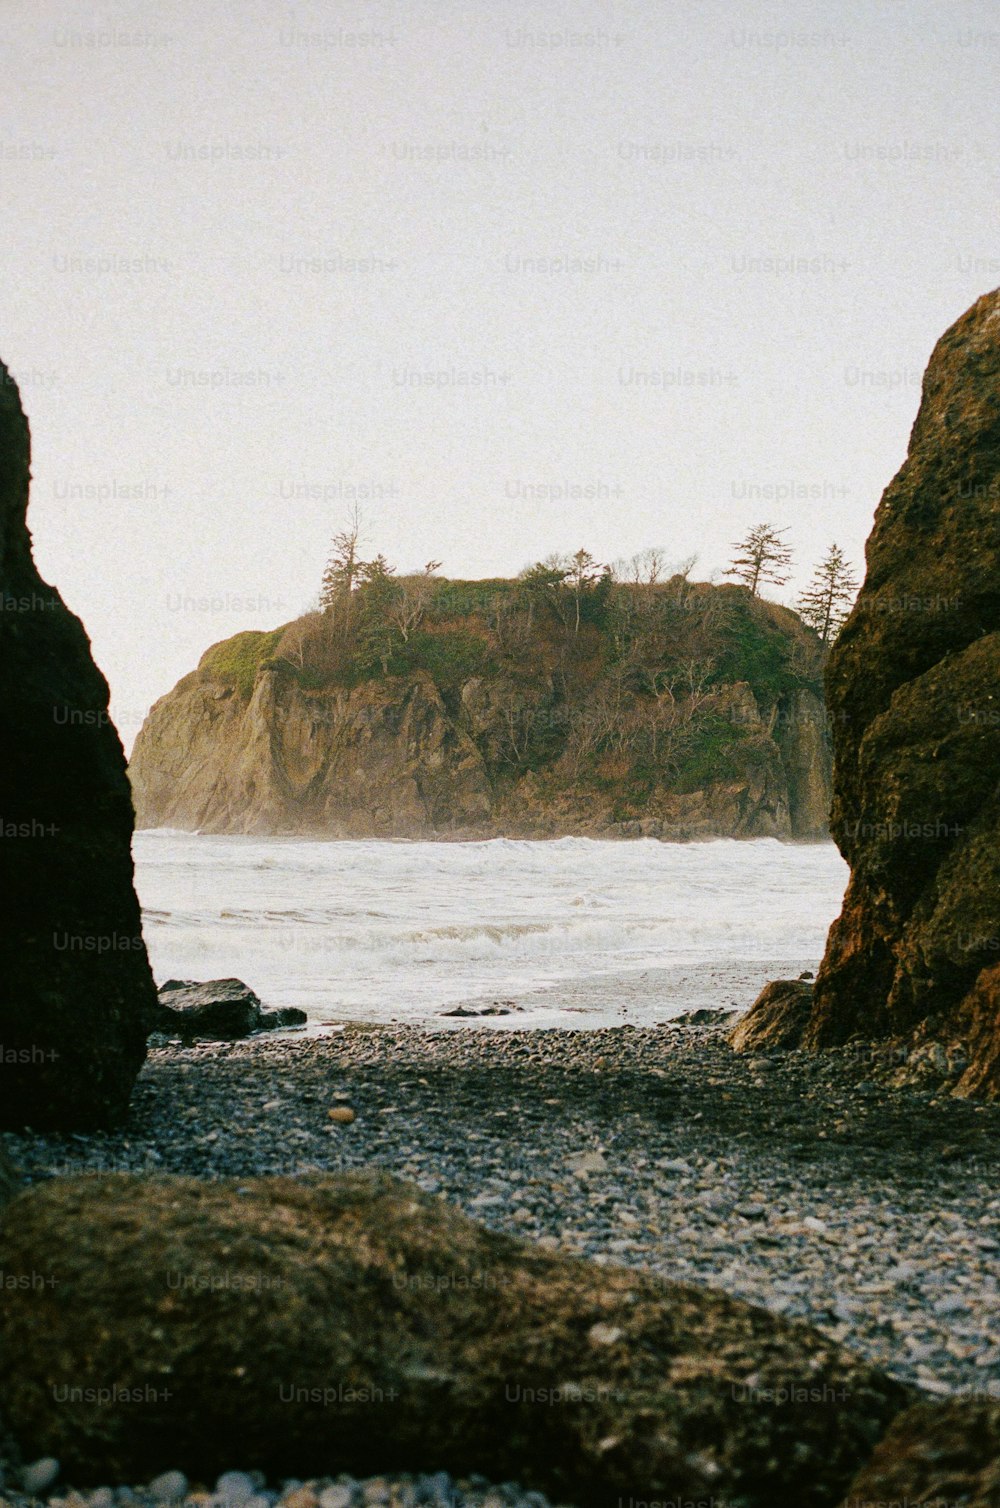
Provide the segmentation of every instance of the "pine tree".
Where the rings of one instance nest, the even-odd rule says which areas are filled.
[[[781,586],[790,578],[791,550],[781,539],[788,529],[778,530],[766,522],[753,527],[746,537],[733,547],[739,552],[724,574],[735,576],[749,588],[751,595],[757,596],[760,585],[767,580]]]
[[[399,589],[393,569],[381,551],[371,562],[359,562],[357,574],[358,584],[357,599],[360,603],[360,618],[358,634],[359,661],[367,668],[379,667],[383,675],[388,675],[390,660],[396,647],[396,630],[391,618],[391,607]]]
[[[594,588],[603,570],[593,556],[585,548],[579,548],[569,560],[565,579],[572,592],[574,601],[574,634],[578,634],[581,620],[581,606],[585,594]]]
[[[824,647],[831,644],[837,636],[853,605],[858,590],[858,580],[837,544],[831,544],[827,554],[816,568],[810,585],[801,595],[798,602],[798,613],[818,634]]]
[[[527,625],[530,630],[534,620],[536,605],[549,607],[561,621],[565,621],[561,608],[561,597],[568,573],[566,565],[560,562],[558,557],[550,556],[547,560],[538,562],[522,571],[518,577],[520,593],[527,604]]]

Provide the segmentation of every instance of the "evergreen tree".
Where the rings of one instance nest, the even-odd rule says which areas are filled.
[[[581,620],[581,607],[584,597],[593,590],[601,576],[602,568],[586,549],[580,547],[569,560],[564,578],[572,593],[574,605],[574,634],[578,634]]]
[[[837,636],[853,605],[858,589],[858,580],[839,547],[832,543],[827,553],[814,572],[811,584],[801,595],[798,602],[799,615],[817,632],[824,646],[831,644]]]
[[[369,589],[369,595],[376,594],[384,600],[389,591],[395,573],[384,554],[380,552],[369,562],[357,562],[356,577],[359,585]]]
[[[568,574],[567,566],[557,562],[557,557],[550,557],[545,561],[540,561],[522,571],[519,577],[519,589],[528,607],[527,619],[528,627],[533,626],[536,604],[543,604],[552,609],[561,620],[565,621],[560,610],[562,593]]]
[[[323,575],[320,596],[320,608],[329,612],[350,595],[359,583],[360,574],[363,566],[359,556],[359,543],[361,531],[361,517],[360,512],[356,506],[352,511],[347,526],[332,537],[330,554]]]
[[[358,584],[357,597],[360,604],[360,619],[358,633],[359,658],[365,669],[371,669],[378,665],[383,675],[389,674],[389,662],[397,646],[397,635],[390,611],[399,589],[394,573],[385,556],[380,552],[371,562],[359,562],[357,573]]]
[[[751,529],[745,538],[734,546],[738,553],[724,574],[736,577],[749,588],[751,595],[756,596],[762,583],[769,581],[776,585],[782,585],[790,578],[791,550],[781,538],[788,530],[780,530],[767,523],[762,523]]]

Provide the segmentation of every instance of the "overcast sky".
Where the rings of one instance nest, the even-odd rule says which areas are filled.
[[[902,461],[926,359],[939,333],[1000,277],[998,240],[1000,20],[995,4],[907,0],[745,6],[725,0],[546,3],[332,0],[285,9],[269,0],[161,0],[117,9],[44,0],[3,0],[0,12],[0,181],[3,204],[0,352],[20,382],[34,437],[33,528],[39,567],[87,623],[127,746],[149,707],[217,640],[246,627],[271,627],[305,610],[315,596],[329,538],[362,490],[368,547],[406,569],[436,557],[450,576],[507,574],[552,551],[585,545],[603,561],[658,543],[676,560],[697,553],[699,578],[725,567],[733,539],[762,518],[788,528],[798,567],[787,601],[833,539],[859,564],[880,492]]]

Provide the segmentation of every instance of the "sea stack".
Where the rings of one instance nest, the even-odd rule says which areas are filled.
[[[84,626],[34,568],[26,519],[30,470],[30,437],[16,382],[0,363],[0,700],[4,753],[0,783],[0,870],[3,898],[0,955],[0,1127],[72,1130],[106,1126],[125,1114],[134,1080],[145,1057],[148,1023],[158,1003],[141,933],[130,846],[133,814],[122,746],[108,713],[108,685],[94,663]]]
[[[931,356],[905,463],[882,496],[867,548],[867,580],[827,663],[826,694],[834,740],[832,834],[852,871],[841,914],[831,929],[801,1042],[818,1049],[855,1039],[899,1042],[905,1059],[937,1047],[941,1063],[960,1064],[954,1092],[1000,1098],[1000,290],[981,297],[939,340]],[[752,1048],[774,1038],[773,1011],[742,1024],[740,1046]]]

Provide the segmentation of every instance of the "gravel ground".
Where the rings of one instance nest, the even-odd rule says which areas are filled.
[[[15,1508],[28,1508],[44,1493],[51,1508],[549,1508],[548,1499],[540,1492],[526,1491],[517,1483],[490,1484],[485,1477],[454,1479],[445,1471],[427,1475],[380,1476],[358,1480],[343,1474],[335,1478],[284,1481],[278,1488],[269,1488],[260,1472],[225,1471],[211,1487],[190,1483],[181,1471],[167,1471],[153,1481],[136,1487],[101,1487],[81,1492],[63,1489],[53,1477],[57,1462],[45,1460],[31,1464],[24,1475],[29,1491],[13,1486],[4,1487],[4,1475],[0,1468],[0,1502]]]
[[[670,1024],[655,1028],[528,1032],[354,1027],[326,1038],[278,1033],[237,1043],[154,1047],[137,1086],[129,1125],[113,1135],[4,1135],[4,1147],[31,1179],[90,1170],[161,1171],[211,1177],[383,1167],[456,1204],[482,1223],[605,1262],[647,1267],[673,1278],[719,1287],[788,1316],[800,1318],[934,1395],[968,1391],[1000,1394],[1000,1108],[883,1087],[871,1058],[851,1051],[740,1057],[727,1046],[722,1027]],[[491,1508],[516,1501],[516,1489],[480,1486]],[[416,1489],[403,1482],[390,1495],[402,1505]]]

